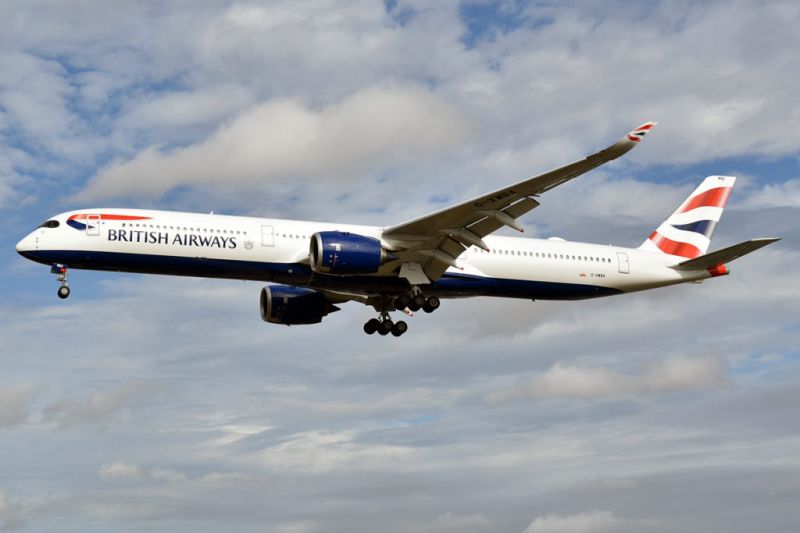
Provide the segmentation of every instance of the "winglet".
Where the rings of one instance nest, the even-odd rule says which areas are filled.
[[[638,144],[650,130],[658,124],[658,122],[648,122],[638,127],[627,134],[627,139]]]

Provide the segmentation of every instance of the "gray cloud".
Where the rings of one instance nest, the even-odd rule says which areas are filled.
[[[31,413],[30,402],[35,392],[34,386],[30,383],[24,383],[15,386],[0,388],[0,429],[10,427],[24,423]]]
[[[25,525],[29,512],[28,508],[25,504],[18,500],[9,496],[7,492],[0,490],[0,529],[7,531],[19,529]]]

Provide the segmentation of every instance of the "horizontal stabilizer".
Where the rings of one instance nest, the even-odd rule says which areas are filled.
[[[780,240],[780,238],[758,238],[733,245],[729,247],[682,262],[671,268],[678,270],[703,270],[732,261],[774,242]]]

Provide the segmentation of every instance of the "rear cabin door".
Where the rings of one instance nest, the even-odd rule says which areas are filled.
[[[274,246],[274,226],[270,225],[261,225],[261,245],[265,247],[270,247]]]
[[[619,273],[628,274],[630,273],[630,268],[629,261],[627,253],[623,252],[617,252],[618,260],[618,269]]]

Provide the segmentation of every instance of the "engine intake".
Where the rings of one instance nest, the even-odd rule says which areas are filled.
[[[324,294],[313,290],[282,285],[273,285],[262,288],[260,296],[260,311],[262,320],[272,323],[290,325],[313,324],[321,322],[322,318],[328,314],[339,310],[339,308],[329,302]]]
[[[374,238],[345,232],[332,231],[316,232],[311,238],[310,245],[310,266],[316,272],[343,275],[376,273],[381,264],[389,259],[390,255],[383,249],[379,240]]]

